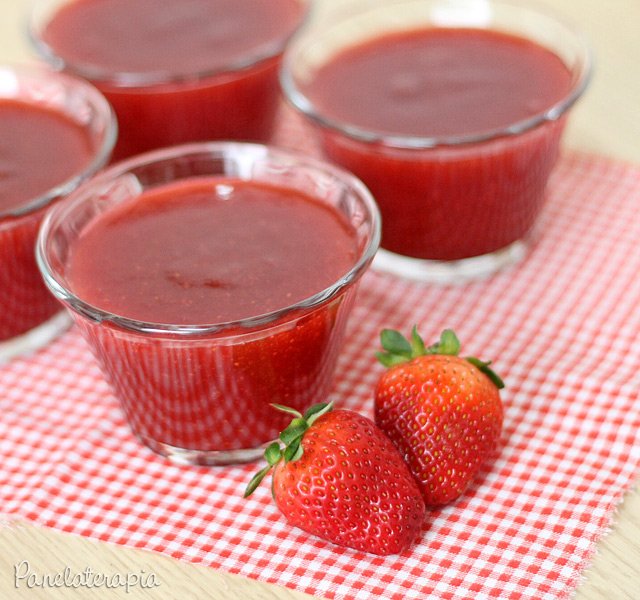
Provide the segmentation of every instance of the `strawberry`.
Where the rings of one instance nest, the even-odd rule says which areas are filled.
[[[250,496],[268,472],[272,471],[272,494],[276,504],[290,524],[336,544],[379,555],[398,554],[412,544],[421,529],[426,510],[418,487],[396,448],[371,420],[351,410],[333,410],[332,403],[312,406],[304,415],[292,409],[278,405],[273,407],[294,415],[291,423],[280,435],[280,440],[269,445],[263,454],[268,465],[256,474],[247,486],[245,497]]]
[[[453,501],[464,492],[487,459],[493,454],[498,444],[502,429],[503,409],[499,393],[505,384],[489,367],[490,363],[471,357],[463,358],[459,356],[460,342],[452,330],[443,331],[439,342],[427,348],[414,326],[409,341],[396,331],[383,329],[380,340],[384,350],[376,355],[388,369],[379,379],[375,392],[374,421],[396,445],[417,481],[427,506],[439,506]]]

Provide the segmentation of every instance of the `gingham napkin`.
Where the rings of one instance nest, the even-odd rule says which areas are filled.
[[[212,468],[177,466],[147,450],[132,437],[119,408],[75,329],[44,350],[0,368],[0,509],[7,515],[100,540],[143,548],[327,598],[489,598],[564,599],[572,593],[618,503],[640,473],[640,427],[640,168],[599,158],[573,154],[563,158],[554,173],[532,252],[524,262],[488,280],[458,286],[422,285],[371,272],[364,277],[339,366],[333,397],[338,404],[372,415],[372,389],[381,369],[373,357],[383,325],[407,331],[416,322],[427,339],[435,339],[445,326],[456,329],[466,353],[494,358],[494,367],[506,380],[504,446],[498,458],[457,503],[429,514],[418,544],[402,555],[383,558],[337,547],[289,527],[277,512],[265,485],[246,501],[240,496],[257,465]],[[288,120],[280,134],[280,143],[301,146],[300,125]]]

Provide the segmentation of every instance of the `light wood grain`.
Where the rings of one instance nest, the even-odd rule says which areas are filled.
[[[20,523],[0,526],[0,598],[14,600],[100,598],[125,598],[129,600],[217,599],[300,600],[308,597],[300,593],[177,561],[144,551],[114,546]],[[546,0],[556,9],[566,15],[586,31],[592,42],[596,57],[596,73],[587,94],[575,109],[566,135],[566,146],[606,155],[640,164],[640,1],[634,0]],[[628,494],[615,517],[612,532],[601,540],[592,564],[585,573],[574,600],[637,600],[640,596],[640,491],[636,490]],[[123,589],[88,588],[32,589],[15,587],[15,566],[26,559],[34,572],[54,573],[68,567],[75,572],[83,571],[87,566],[100,573],[154,573],[160,585],[151,589],[131,588],[128,593]],[[0,62],[25,62],[34,60],[24,36],[24,16],[28,3],[23,0],[0,0]],[[340,0],[318,0],[320,10]]]
[[[293,590],[264,584],[235,575],[225,574],[206,567],[182,563],[149,552],[114,546],[23,524],[14,524],[0,529],[0,598],[34,600],[56,598],[107,598],[115,600],[147,599],[162,600],[184,600],[206,598],[210,600],[246,599],[257,600],[309,600],[311,597]],[[93,573],[86,578],[94,587],[57,587],[30,585],[27,573],[37,575],[41,581],[45,575],[63,574],[69,568],[67,582],[73,582],[73,577],[82,574],[89,566]],[[99,573],[109,580],[109,588],[95,575]],[[122,584],[129,578],[129,588],[119,584],[115,574],[120,575]]]

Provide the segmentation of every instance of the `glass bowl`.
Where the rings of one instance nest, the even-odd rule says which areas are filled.
[[[94,87],[82,80],[41,68],[5,64],[0,70],[0,363],[43,346],[64,329],[69,321],[57,300],[47,291],[37,268],[34,251],[38,228],[47,210],[101,168],[108,160],[117,136],[117,125],[112,111],[106,100]],[[68,133],[73,141],[65,147],[62,140]],[[12,128],[11,138],[7,128],[3,136],[3,127]]]
[[[525,257],[533,228],[544,201],[547,181],[559,154],[560,141],[570,109],[587,87],[591,71],[590,49],[582,34],[553,14],[528,3],[505,0],[374,0],[367,2],[347,0],[300,31],[286,51],[280,75],[282,88],[290,104],[303,116],[316,133],[325,156],[353,173],[369,187],[381,210],[383,225],[381,247],[373,267],[420,281],[459,282],[486,276]],[[494,58],[470,69],[466,66],[477,51],[451,59],[462,38],[430,56],[417,56],[420,71],[407,71],[408,64],[382,66],[369,82],[360,78],[362,61],[351,73],[331,85],[331,78],[360,52],[388,40],[387,57],[394,44],[402,44],[416,34],[482,36],[494,45],[509,43],[500,63]],[[469,85],[504,69],[521,43],[552,58],[564,73],[563,88],[547,104],[534,97],[533,73],[528,69],[526,78],[493,85],[491,94],[455,113],[455,124],[444,126],[453,105],[472,97]],[[487,107],[499,115],[503,104],[524,89],[522,102],[527,105],[526,112],[502,122],[476,121]],[[416,121],[390,125],[385,122],[388,107],[406,110]],[[444,81],[449,86],[439,99],[424,92]],[[423,125],[421,121],[431,113],[439,115],[435,124]],[[439,68],[443,78],[428,80]],[[380,111],[381,118],[368,117],[369,111]],[[346,113],[338,102],[354,107]],[[412,103],[422,112],[410,113]],[[546,71],[541,71],[541,80],[548,79]]]
[[[351,175],[326,163],[260,145],[226,142],[188,144],[149,153],[116,164],[86,184],[48,215],[41,230],[37,247],[38,262],[46,284],[71,313],[122,406],[134,434],[150,448],[179,462],[198,464],[226,464],[256,459],[286,424],[287,418],[269,405],[276,402],[304,410],[311,404],[326,400],[331,389],[334,370],[359,280],[372,260],[379,244],[379,217],[376,205],[364,185]],[[227,178],[252,184],[267,184],[312,197],[344,223],[354,244],[346,266],[329,286],[322,286],[303,298],[231,320],[210,323],[190,322],[190,312],[181,323],[145,321],[123,314],[116,314],[87,302],[70,276],[70,259],[79,241],[100,217],[146,195],[179,183],[191,183],[199,179],[225,182]],[[236,249],[231,258],[220,259],[209,253],[198,259],[188,256],[187,265],[217,261],[216,269],[237,260],[243,253]],[[160,246],[169,255],[184,238],[180,237],[173,247],[158,234]],[[206,273],[208,278],[231,289],[238,283],[221,282],[222,275]],[[300,257],[317,250],[301,247],[286,255]],[[127,242],[123,240],[119,252],[134,261]],[[285,275],[287,265],[280,258],[275,264],[276,273]],[[239,296],[233,291],[226,304],[238,303]],[[147,266],[133,280],[145,280]],[[142,283],[133,285],[131,295],[141,290]],[[157,304],[172,302],[164,295]],[[263,255],[271,257],[271,248],[266,247]],[[160,266],[148,269],[167,269],[163,259]],[[222,235],[213,227],[210,236]],[[188,230],[195,239],[200,234]],[[249,278],[249,267],[242,267]]]
[[[125,0],[98,3],[88,0],[36,0],[30,24],[30,39],[37,53],[52,66],[87,79],[100,89],[114,107],[120,126],[120,136],[114,152],[114,160],[166,146],[189,142],[227,139],[266,142],[272,134],[280,98],[277,73],[284,45],[306,16],[307,0],[205,0],[165,4],[160,11],[156,0]],[[149,16],[148,23],[139,26],[145,14]],[[117,43],[120,48],[118,56],[111,50]],[[263,13],[274,17],[266,22]],[[225,54],[224,45],[234,49]],[[237,17],[230,16],[229,11],[237,11]]]

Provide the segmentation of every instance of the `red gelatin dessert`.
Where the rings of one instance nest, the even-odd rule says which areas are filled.
[[[508,5],[503,16],[498,2],[487,3],[505,23],[485,18],[480,27],[438,26],[438,11],[445,6],[443,2],[389,2],[384,10],[410,16],[411,10],[422,11],[415,20],[399,27],[394,19],[376,27],[372,7],[368,33],[355,17],[301,38],[287,54],[281,80],[291,102],[318,126],[325,155],[361,178],[378,201],[383,219],[382,247],[396,255],[434,261],[452,261],[493,254],[526,237],[542,205],[547,179],[556,160],[567,109],[585,84],[585,65],[572,65],[570,52],[544,46],[522,33],[511,33],[507,23],[515,30],[519,8]],[[561,37],[553,27],[549,27],[548,38]],[[427,13],[435,22],[419,26]],[[532,19],[531,30],[541,25]],[[344,33],[352,28],[351,40]]]
[[[91,81],[106,95],[117,113],[121,133],[114,157],[121,158],[155,148],[191,141],[215,139],[269,140],[279,99],[277,72],[283,47],[305,16],[306,0],[182,0],[163,4],[160,10],[157,0],[69,0],[51,9],[47,6],[35,15],[32,32],[36,47],[47,60]]]
[[[201,146],[181,148],[128,161],[81,189],[44,229],[39,249],[46,264],[59,266],[45,271],[46,280],[54,279],[67,290],[60,296],[75,312],[76,319],[120,401],[134,432],[151,448],[189,462],[219,463],[254,458],[256,448],[275,438],[288,419],[269,405],[276,402],[303,410],[329,394],[334,369],[355,290],[354,283],[370,261],[377,245],[375,205],[363,186],[351,192],[331,171],[319,174],[299,159],[289,158],[263,170],[267,156],[261,146],[230,144],[232,158],[224,159],[218,151],[222,146]],[[73,230],[66,256],[56,256],[60,238]],[[90,212],[103,198],[110,206]]]
[[[442,137],[481,134],[527,119],[555,104],[568,93],[572,75],[556,55],[525,39],[480,29],[421,29],[387,36],[340,53],[331,62],[319,69],[306,91],[320,113],[340,122],[388,136]],[[555,124],[516,143],[499,143],[490,149],[480,144],[452,160],[442,155],[406,160],[402,157],[380,156],[351,148],[329,134],[325,140],[328,154],[367,182],[384,215],[382,247],[396,253],[421,258],[449,260],[487,254],[523,237],[532,225],[551,166],[555,163],[560,124]]]
[[[46,289],[36,264],[34,249],[38,229],[45,213],[51,204],[67,193],[106,162],[115,139],[115,123],[107,103],[95,90],[83,82],[45,71],[0,67],[0,344],[0,360],[14,356],[10,341],[39,327],[62,310],[60,304]],[[32,344],[23,342],[24,350],[36,347],[46,340],[34,339]]]
[[[356,249],[354,235],[345,219],[332,209],[295,190],[232,179],[214,178],[195,178],[149,191],[106,212],[84,229],[70,251],[67,275],[74,292],[85,301],[106,311],[140,321],[186,325],[226,323],[265,314],[296,303],[329,286],[355,263]]]

